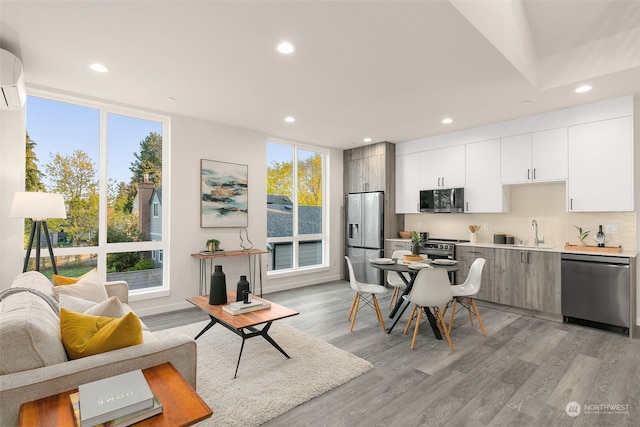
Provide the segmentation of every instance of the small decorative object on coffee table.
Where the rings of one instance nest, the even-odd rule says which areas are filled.
[[[244,296],[245,291],[249,292],[250,290],[250,285],[246,278],[246,275],[241,275],[239,280],[237,284],[236,295],[236,301],[242,301]]]
[[[226,276],[222,270],[222,265],[215,265],[214,270],[211,276],[210,292],[209,297],[209,304],[214,305],[227,304]]]

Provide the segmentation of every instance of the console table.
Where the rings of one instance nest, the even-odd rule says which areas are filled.
[[[262,255],[269,252],[265,250],[253,249],[247,250],[238,250],[226,251],[218,253],[195,253],[190,255],[199,259],[200,265],[199,290],[199,295],[204,295],[208,293],[207,286],[208,279],[213,271],[213,260],[217,258],[244,256],[248,257],[249,272],[248,276],[252,287],[252,293],[255,294],[256,282],[256,272],[259,280],[259,296],[262,297]],[[256,270],[256,261],[259,267]]]

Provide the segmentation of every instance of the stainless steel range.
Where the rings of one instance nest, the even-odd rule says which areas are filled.
[[[420,254],[426,254],[431,259],[455,259],[455,249],[456,243],[460,243],[469,242],[469,240],[449,239],[425,239],[421,241],[421,247]],[[451,283],[456,283],[456,276],[455,272],[449,272],[450,279]]]
[[[427,239],[421,241],[421,248],[420,252],[427,255],[431,259],[455,259],[455,247],[456,243],[468,242],[468,240],[450,239]]]

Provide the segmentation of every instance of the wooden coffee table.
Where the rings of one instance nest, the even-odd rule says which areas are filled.
[[[134,425],[143,427],[162,427],[189,426],[210,417],[214,413],[190,385],[169,362],[161,365],[141,370],[148,382],[151,389],[163,406],[163,413],[153,416]],[[19,415],[19,426],[36,426],[43,427],[66,426],[74,426],[75,422],[69,397],[70,393],[78,392],[78,388],[21,405]]]
[[[210,305],[208,296],[197,296],[186,299],[193,304],[209,315],[211,321],[195,337],[196,340],[209,329],[213,326],[218,323],[241,337],[242,341],[234,376],[236,378],[244,346],[245,340],[257,336],[261,336],[286,357],[290,358],[288,354],[278,345],[268,333],[273,321],[293,316],[298,315],[298,311],[288,308],[265,299],[252,296],[253,299],[263,300],[270,303],[272,307],[242,314],[234,315],[227,313],[222,309],[223,305]],[[236,299],[236,291],[227,291],[227,298],[228,302],[234,302]],[[260,330],[256,326],[265,324]]]

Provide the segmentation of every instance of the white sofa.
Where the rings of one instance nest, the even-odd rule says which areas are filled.
[[[36,291],[6,292],[0,303],[0,426],[17,426],[20,404],[76,388],[78,385],[137,369],[143,369],[170,361],[192,387],[196,389],[196,344],[192,337],[179,335],[160,340],[147,330],[143,330],[143,344],[133,346],[73,360],[68,359],[61,340],[58,314],[39,293],[53,296],[53,284],[40,272],[27,272],[19,275],[12,284],[10,288],[28,288]],[[117,296],[123,304],[128,304],[128,286],[125,281],[104,283],[108,296]]]

